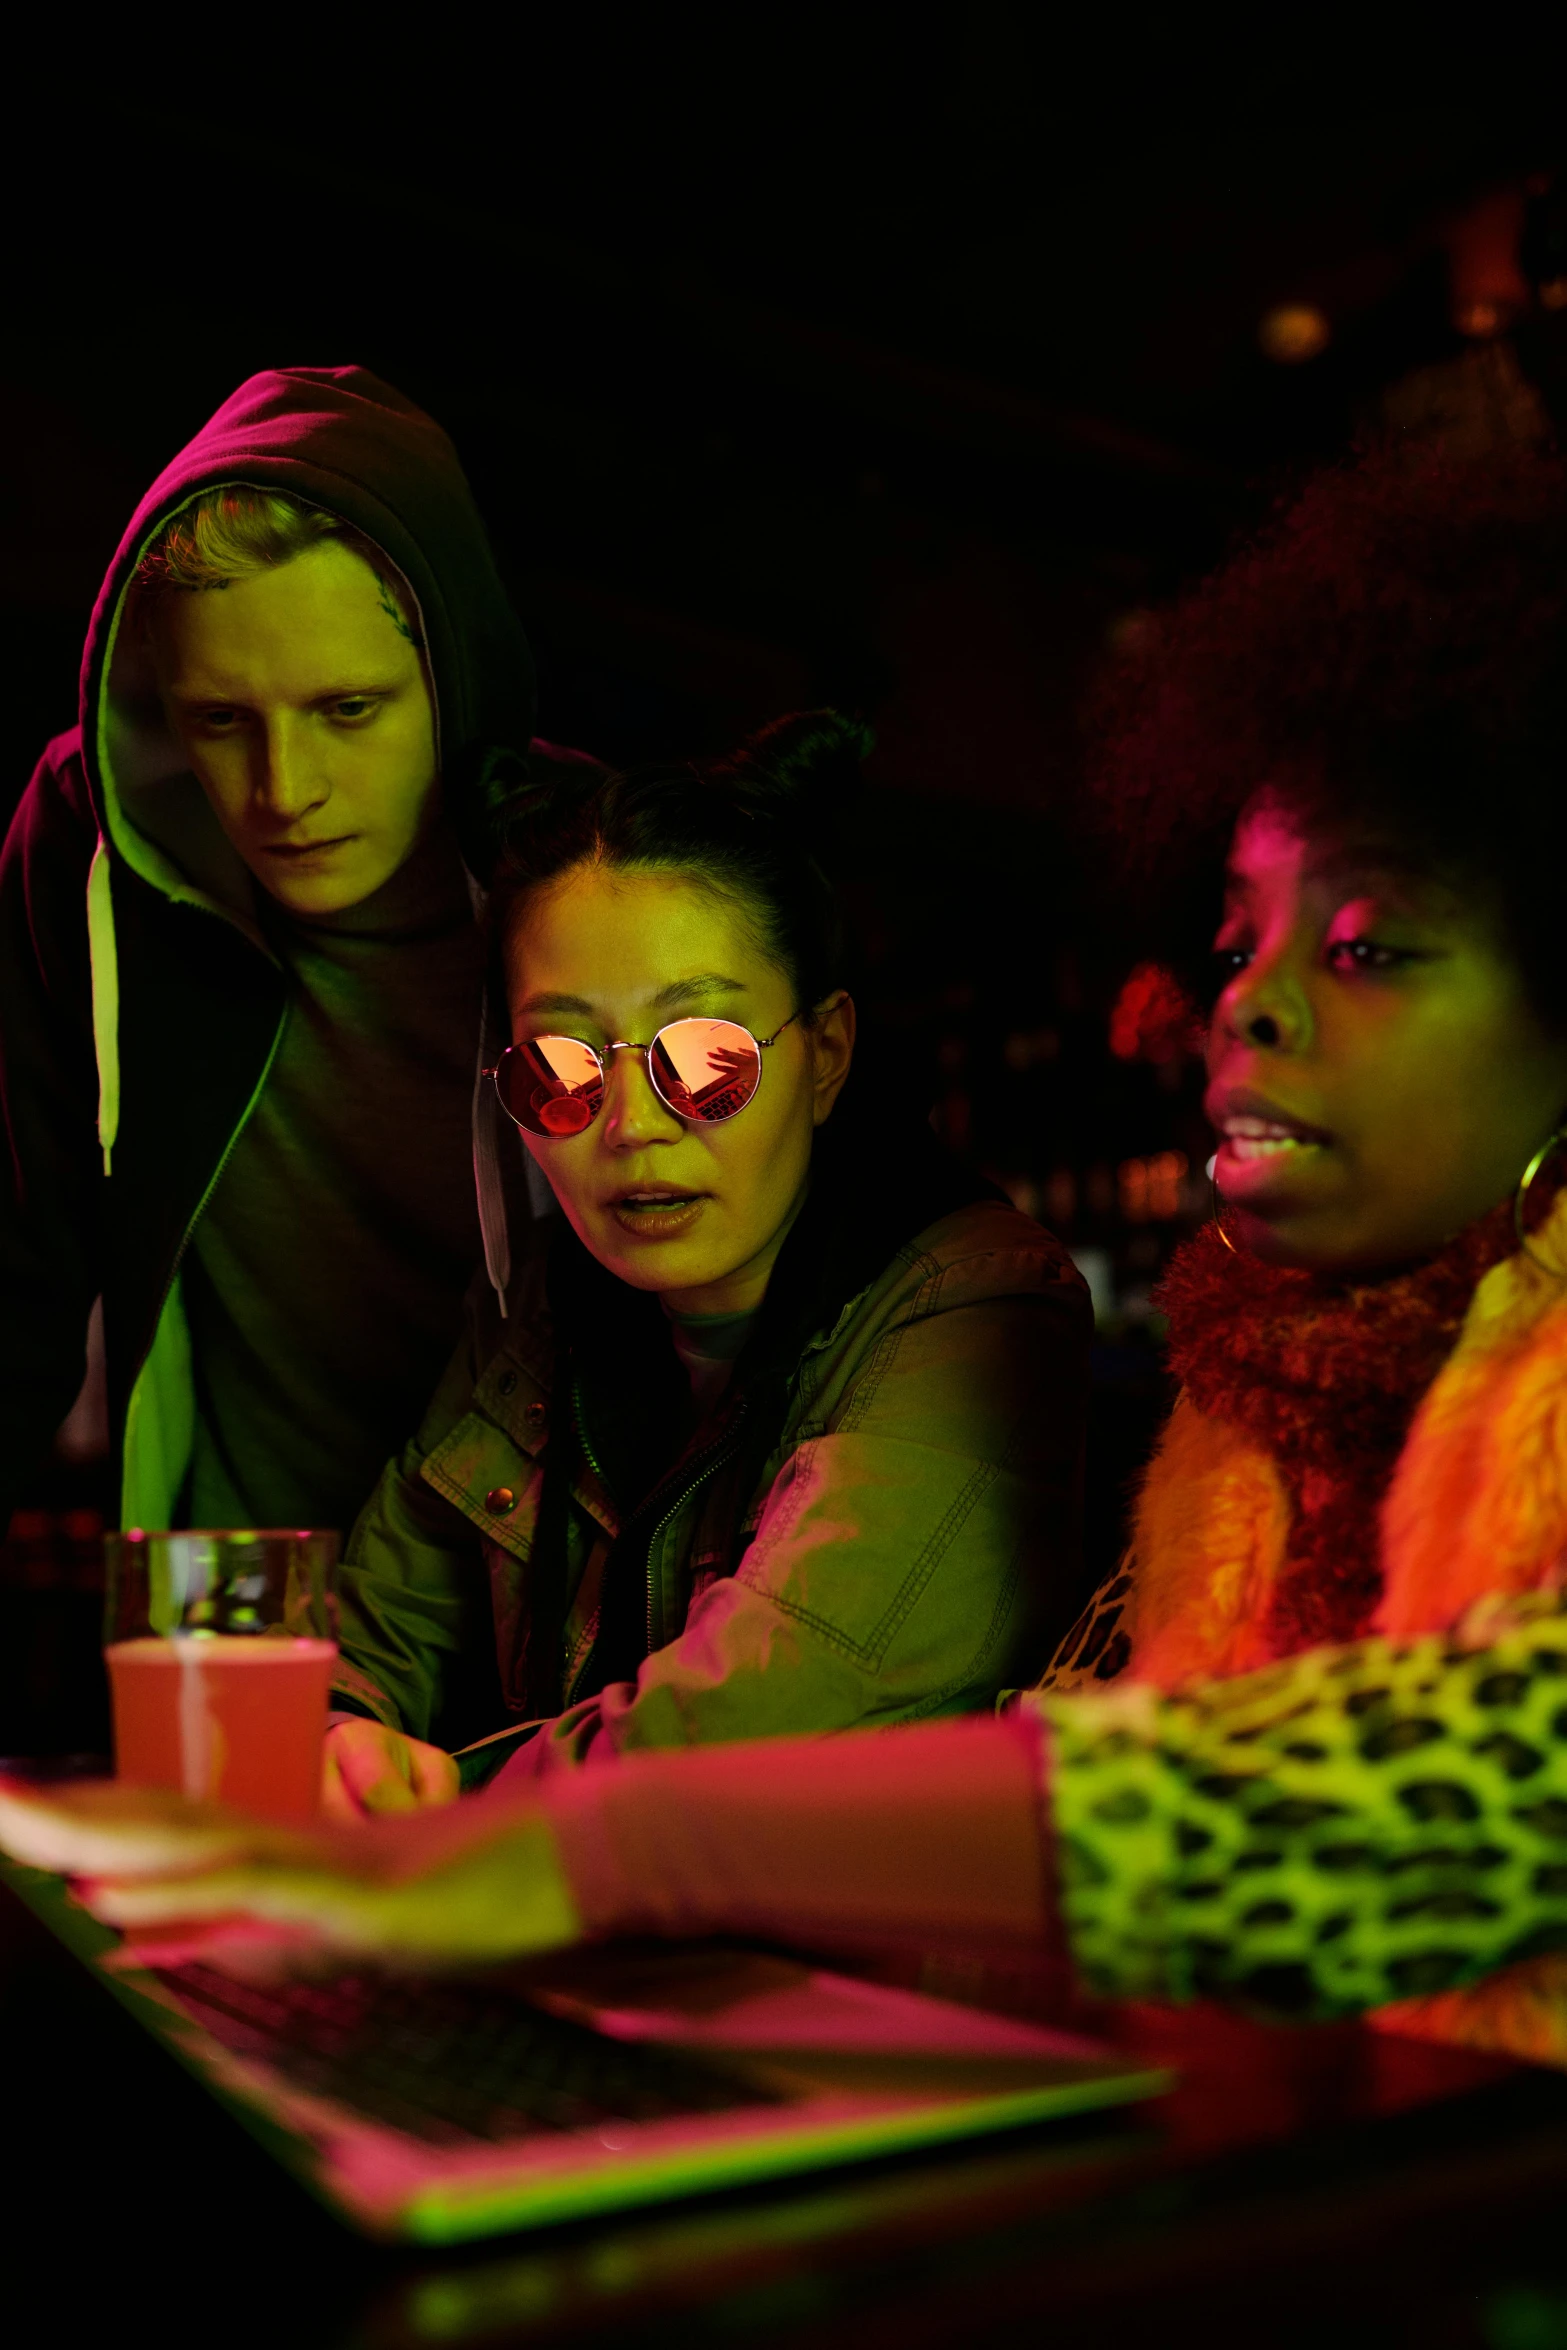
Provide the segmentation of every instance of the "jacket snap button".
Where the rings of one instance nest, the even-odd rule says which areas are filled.
[[[516,1389],[518,1382],[518,1378],[515,1372],[508,1370],[501,1374],[497,1382],[498,1392],[503,1396],[510,1396]]]
[[[530,1424],[537,1426],[544,1422],[546,1415],[546,1405],[541,1401],[536,1400],[529,1403],[525,1408],[525,1417]]]
[[[487,1512],[493,1516],[508,1515],[516,1506],[516,1494],[512,1489],[502,1486],[490,1490],[485,1496],[485,1507]]]

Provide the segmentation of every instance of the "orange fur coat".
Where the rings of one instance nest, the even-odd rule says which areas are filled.
[[[1479,1282],[1454,1349],[1418,1408],[1381,1509],[1383,1591],[1374,1628],[1392,1638],[1443,1630],[1479,1641],[1498,1598],[1557,1584],[1567,1566],[1567,1286],[1520,1253],[1494,1266]],[[1131,1644],[1124,1673],[1171,1689],[1194,1679],[1232,1676],[1273,1661],[1267,1633],[1272,1595],[1285,1558],[1291,1504],[1273,1459],[1250,1438],[1181,1397],[1145,1481],[1135,1519],[1118,1627]],[[1469,1990],[1399,2004],[1376,2017],[1386,2028],[1514,2051],[1567,2065],[1567,1956],[1518,1965]],[[1564,1194],[1535,1244],[1547,1260],[1567,1265],[1567,1200]],[[1056,1687],[1096,1685],[1091,1667],[1055,1676]]]

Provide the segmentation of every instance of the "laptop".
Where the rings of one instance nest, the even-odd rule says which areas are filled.
[[[712,1944],[586,1948],[522,1966],[435,1977],[369,1972],[282,1983],[238,1978],[199,1963],[150,1967],[70,1900],[62,1879],[0,1861],[3,1879],[145,2027],[343,2219],[372,2238],[449,2244],[944,2144],[1151,2097],[1170,2087],[1170,2076],[1074,2035],[755,1950]]]

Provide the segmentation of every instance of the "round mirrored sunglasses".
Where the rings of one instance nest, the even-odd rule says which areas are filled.
[[[739,1023],[723,1019],[683,1018],[663,1027],[646,1046],[614,1040],[603,1055],[579,1039],[553,1035],[530,1038],[506,1048],[493,1068],[485,1070],[507,1115],[526,1133],[559,1140],[585,1131],[602,1109],[607,1083],[607,1056],[626,1051],[644,1055],[649,1079],[660,1101],[678,1117],[713,1125],[733,1117],[753,1100],[761,1082],[762,1055],[801,1014],[797,1010],[768,1038],[759,1039]]]

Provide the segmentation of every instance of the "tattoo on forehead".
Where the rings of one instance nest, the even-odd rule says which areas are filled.
[[[379,601],[383,610],[391,620],[398,633],[417,650],[422,650],[420,640],[408,623],[385,579],[378,574]]]

